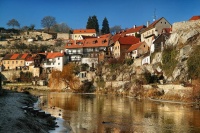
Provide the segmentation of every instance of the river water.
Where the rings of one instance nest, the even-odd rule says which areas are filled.
[[[69,125],[74,133],[200,133],[200,111],[193,108],[188,105],[173,104],[167,103],[156,102],[147,100],[136,100],[132,98],[126,97],[114,96],[106,95],[84,94],[77,94],[60,92],[50,92],[48,93],[37,93],[40,97],[41,102],[40,103],[42,109],[48,112],[57,117],[61,118],[65,120],[63,123],[65,128],[65,125]]]

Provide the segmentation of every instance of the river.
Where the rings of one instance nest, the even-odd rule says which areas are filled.
[[[72,129],[73,133],[200,133],[200,111],[193,108],[188,105],[173,104],[167,103],[156,102],[147,100],[136,100],[132,98],[126,97],[105,95],[87,94],[78,94],[62,92],[41,92],[36,94],[40,96],[40,105],[42,109],[48,112],[57,117],[61,118],[65,120],[63,123],[64,125],[68,124]]]

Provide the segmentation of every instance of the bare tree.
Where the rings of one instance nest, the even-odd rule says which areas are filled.
[[[56,24],[56,20],[55,17],[49,16],[44,17],[41,21],[41,25],[45,28],[47,28],[49,34],[49,32],[50,28]]]
[[[62,23],[60,24],[55,24],[52,28],[52,30],[56,32],[67,33],[69,32],[70,28],[66,23]]]
[[[122,29],[120,25],[116,25],[112,27],[110,27],[110,32],[112,33],[116,33],[122,30]]]
[[[16,27],[20,27],[20,26],[19,22],[15,19],[10,19],[12,20],[9,20],[7,24],[8,26],[12,26],[14,29],[15,25]]]

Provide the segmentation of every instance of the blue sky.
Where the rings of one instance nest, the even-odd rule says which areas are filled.
[[[42,18],[46,16],[52,16],[56,18],[57,23],[61,23],[63,22],[73,29],[81,29],[85,28],[89,16],[96,15],[101,29],[103,19],[106,17],[108,20],[110,27],[117,25],[121,25],[122,28],[129,28],[135,25],[146,25],[147,20],[148,21],[152,22],[154,14],[154,10],[156,9],[156,19],[164,17],[172,24],[175,22],[185,21],[195,15],[200,15],[200,0],[0,0],[0,27],[9,28],[7,26],[7,22],[12,19],[16,19],[20,23],[21,27],[26,26],[30,26],[30,24],[34,24],[36,27],[34,28],[42,28],[41,23]]]

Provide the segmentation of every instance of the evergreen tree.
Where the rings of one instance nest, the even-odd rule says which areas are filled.
[[[94,28],[98,34],[99,32],[99,26],[97,17],[94,15],[93,17],[92,15],[93,26],[94,24]]]
[[[106,17],[105,17],[102,24],[101,34],[106,34],[110,33],[110,30],[108,21]]]
[[[94,15],[95,16],[90,17],[92,16],[89,16],[88,21],[86,27],[86,29],[95,29],[98,34],[99,32],[99,26],[97,17]]]
[[[86,27],[86,29],[93,29],[93,27],[94,29],[92,20],[91,16],[89,16]]]

